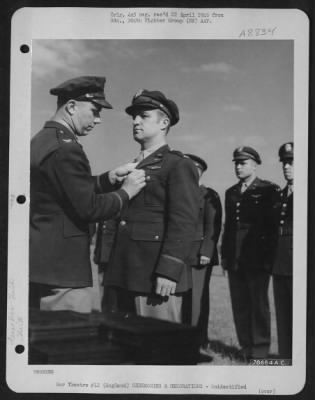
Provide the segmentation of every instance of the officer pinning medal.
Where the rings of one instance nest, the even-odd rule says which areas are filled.
[[[63,310],[73,310],[79,312],[91,312],[92,305],[87,288],[92,287],[92,278],[89,249],[91,234],[91,225],[105,218],[109,218],[117,214],[145,185],[144,170],[135,170],[133,165],[129,163],[98,176],[92,176],[89,162],[78,138],[89,134],[96,125],[101,123],[101,109],[112,109],[111,104],[106,100],[104,90],[106,77],[84,76],[66,81],[49,91],[57,97],[57,109],[52,119],[46,122],[42,130],[34,136],[31,142],[31,193],[30,218],[30,306],[48,311]],[[122,186],[117,187],[123,181]]]

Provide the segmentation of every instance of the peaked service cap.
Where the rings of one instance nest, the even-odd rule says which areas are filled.
[[[50,94],[55,95],[61,98],[68,100],[72,99],[80,101],[89,101],[97,104],[104,108],[113,109],[112,105],[106,101],[104,90],[106,79],[105,77],[91,76],[82,76],[80,77],[74,78],[66,81],[54,88],[50,89]]]
[[[143,89],[137,92],[134,96],[132,100],[132,104],[125,109],[126,113],[130,115],[134,114],[135,110],[144,109],[159,109],[165,113],[169,117],[171,126],[175,125],[179,120],[179,111],[177,106],[175,102],[167,98],[162,92],[158,91],[150,91]]]
[[[256,164],[261,164],[262,162],[260,156],[256,150],[250,147],[246,146],[242,146],[235,149],[235,151],[233,153],[233,161],[241,160],[252,159],[258,163]]]
[[[280,163],[286,160],[293,160],[294,146],[293,142],[286,142],[288,143],[284,143],[279,149],[279,153],[278,151]]]

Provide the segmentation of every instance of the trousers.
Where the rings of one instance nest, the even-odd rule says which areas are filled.
[[[278,341],[278,353],[280,358],[287,359],[292,359],[292,320],[293,314],[292,310],[293,306],[293,298],[292,294],[293,290],[292,277],[290,276],[282,276],[274,275],[273,278],[274,296],[275,302],[276,318]]]
[[[236,331],[240,345],[245,356],[251,358],[266,358],[269,350],[271,338],[270,307],[269,308],[268,288],[270,280],[270,274],[265,271],[257,271],[253,272],[241,271],[229,271],[228,275],[233,315]]]
[[[29,298],[29,303],[30,307],[39,309],[43,311],[50,311],[69,310],[82,313],[90,313],[93,308],[93,300],[92,289],[91,287],[77,288],[57,288],[45,285],[34,283],[30,283]]]

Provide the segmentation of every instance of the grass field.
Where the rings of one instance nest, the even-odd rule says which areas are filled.
[[[223,275],[222,268],[218,266],[213,268],[210,284],[210,310],[209,331],[210,347],[212,351],[213,359],[210,365],[239,365],[245,363],[238,355],[239,346],[234,325],[228,283],[227,275]],[[269,293],[271,312],[271,335],[272,333],[270,355],[277,353],[277,345],[275,313],[273,298],[272,281],[270,281]]]

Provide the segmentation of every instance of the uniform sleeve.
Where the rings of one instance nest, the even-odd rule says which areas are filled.
[[[46,174],[49,175],[50,182],[60,199],[65,199],[65,207],[76,213],[78,217],[87,222],[94,222],[103,219],[108,219],[116,215],[127,202],[129,198],[127,193],[122,189],[111,193],[101,194],[97,194],[95,190],[95,179],[91,176],[89,163],[84,152],[76,143],[69,143],[61,147],[47,160],[45,167]]]
[[[220,233],[221,228],[222,212],[222,208],[219,196],[216,194],[211,194],[208,190],[204,200],[204,239],[200,251],[200,255],[206,256],[211,259],[214,253]]]
[[[275,258],[276,252],[278,232],[278,224],[277,217],[279,201],[280,193],[280,189],[276,184],[271,184],[268,191],[266,211],[267,210],[264,220],[265,226],[266,240],[266,244],[268,251],[266,252],[267,256],[267,261],[271,266],[273,263]]]
[[[109,172],[106,172],[102,174],[94,177],[95,183],[97,193],[105,193],[117,190],[120,188],[121,184],[112,184],[109,179]]]
[[[227,235],[228,237],[229,221],[228,202],[228,192],[226,192],[225,195],[225,220],[222,238],[221,251],[221,258],[224,259],[227,257],[227,239],[228,241]]]
[[[156,273],[178,282],[180,278],[182,271],[185,266],[185,262],[189,255],[190,250],[195,234],[197,228],[199,208],[199,189],[197,171],[190,159],[181,158],[171,170],[167,185],[167,200],[166,231],[161,253],[158,264],[156,268]]]

